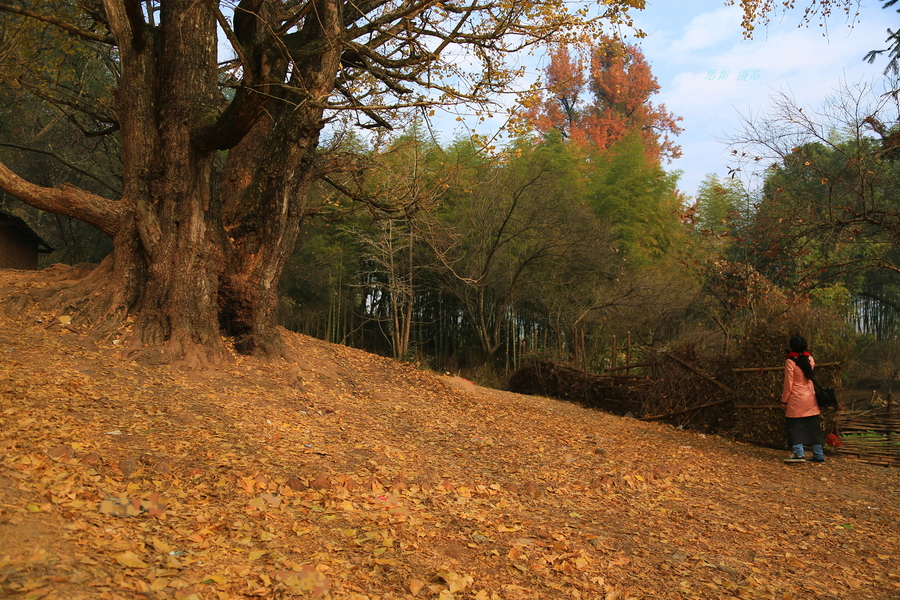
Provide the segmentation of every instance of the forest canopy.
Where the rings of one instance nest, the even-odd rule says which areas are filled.
[[[639,45],[618,38],[639,3],[613,1],[587,12],[568,11],[566,3],[412,2],[351,5],[335,0],[183,3],[169,0],[0,3],[6,24],[0,40],[0,180],[3,208],[27,217],[60,249],[55,262],[94,263],[30,302],[91,327],[97,343],[116,343],[152,361],[208,364],[227,359],[226,345],[262,357],[284,356],[278,326],[441,368],[514,368],[525,356],[546,356],[590,370],[608,368],[624,338],[647,347],[692,337],[726,350],[751,321],[774,318],[796,304],[816,305],[868,335],[893,337],[896,308],[895,153],[896,117],[885,104],[811,117],[778,99],[771,113],[736,136],[735,156],[763,166],[760,186],[743,186],[737,172],[708,177],[693,198],[678,189],[679,173],[665,168],[679,153],[680,118],[655,100],[660,87]],[[433,110],[459,103],[487,114],[520,73],[506,59],[529,48],[547,48],[549,58],[543,81],[512,110],[511,142],[503,147],[477,139],[437,140],[429,118]],[[748,34],[780,6],[742,2]],[[842,2],[815,5],[826,12],[851,6]],[[761,305],[765,296],[784,305]]]

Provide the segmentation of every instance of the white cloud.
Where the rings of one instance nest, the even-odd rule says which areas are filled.
[[[793,21],[786,17],[766,30],[758,29],[756,39],[743,40],[740,31],[740,11],[724,9],[695,16],[679,34],[663,30],[654,42],[643,47],[663,90],[654,100],[665,104],[667,109],[684,118],[685,133],[679,138],[685,156],[670,167],[684,170],[681,188],[692,194],[706,173],[726,174],[727,162],[721,155],[727,148],[716,140],[738,132],[742,117],[769,107],[772,96],[780,92],[788,93],[802,105],[817,107],[844,82],[870,81],[879,78],[884,65],[867,65],[862,59],[866,51],[878,46],[884,28],[877,13],[868,14],[851,29],[840,23],[830,23],[828,39],[822,36],[822,29],[813,24],[809,27],[796,27],[799,18]]]
[[[715,11],[699,15],[692,19],[682,35],[671,43],[667,50],[673,59],[715,47],[724,42],[740,38],[741,10],[737,7],[726,7]]]

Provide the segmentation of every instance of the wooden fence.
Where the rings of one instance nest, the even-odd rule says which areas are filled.
[[[836,449],[838,453],[856,458],[867,463],[886,466],[900,466],[900,412],[888,396],[887,406],[863,411],[852,410],[838,411],[835,422],[842,445]]]

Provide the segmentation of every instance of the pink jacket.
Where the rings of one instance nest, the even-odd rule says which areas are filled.
[[[789,418],[796,418],[817,415],[821,413],[815,398],[815,393],[813,383],[805,377],[799,366],[793,360],[787,359],[785,363],[785,373],[782,398],[781,399],[782,407],[785,411],[785,416]],[[815,366],[814,358],[809,356],[811,367]]]

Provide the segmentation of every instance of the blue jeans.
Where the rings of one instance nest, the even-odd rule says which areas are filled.
[[[824,460],[824,453],[822,445],[813,445],[812,447],[813,455],[814,459],[819,460]],[[794,455],[799,456],[805,456],[804,446],[802,444],[798,444],[793,446],[793,451]]]

